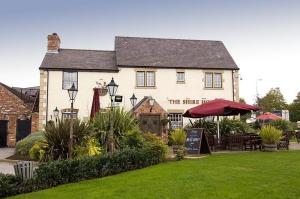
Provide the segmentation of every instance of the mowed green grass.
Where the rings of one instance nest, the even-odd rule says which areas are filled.
[[[128,172],[113,176],[91,180],[83,181],[78,183],[63,185],[54,188],[32,193],[15,196],[15,198],[39,198],[43,199],[50,198],[72,198],[70,199],[85,198],[113,199],[117,198],[128,199],[138,198],[139,199],[160,199],[164,198],[173,199],[185,199],[189,198],[202,199],[269,199],[295,199],[300,198],[300,151],[293,151],[289,152],[274,152],[270,153],[264,152],[235,153],[214,155],[195,160],[187,160],[176,162],[169,162],[139,170]]]

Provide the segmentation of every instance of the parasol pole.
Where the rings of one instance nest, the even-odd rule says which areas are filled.
[[[220,143],[220,125],[219,116],[217,116],[217,135],[218,143]]]

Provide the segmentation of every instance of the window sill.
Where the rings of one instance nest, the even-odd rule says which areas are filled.
[[[185,84],[185,81],[177,81],[176,84]]]
[[[224,88],[206,88],[205,86],[204,90],[224,90]]]
[[[156,87],[140,87],[136,86],[135,89],[156,89],[158,87],[154,86]]]

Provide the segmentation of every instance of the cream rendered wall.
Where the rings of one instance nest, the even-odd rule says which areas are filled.
[[[208,100],[218,98],[222,98],[230,100],[233,100],[232,79],[232,70],[210,70],[188,69],[183,70],[185,73],[185,84],[176,84],[176,69],[152,69],[156,71],[156,88],[136,88],[136,68],[120,68],[119,73],[99,72],[78,72],[78,93],[73,107],[79,109],[78,117],[82,119],[89,117],[91,108],[93,93],[93,89],[96,85],[96,82],[103,78],[108,84],[113,76],[119,87],[117,94],[123,96],[123,102],[119,105],[130,111],[132,107],[129,99],[134,92],[136,96],[140,101],[144,96],[152,96],[166,111],[175,110],[179,110],[184,111],[189,108],[196,106],[198,104],[182,104],[184,99],[199,100],[201,104],[202,97]],[[67,91],[62,89],[62,71],[49,71],[48,104],[48,118],[50,119],[56,106],[59,110],[70,107],[69,97]],[[223,89],[204,89],[204,73],[211,72],[223,72]],[[105,96],[100,98],[101,109],[107,107],[110,103],[108,95]],[[180,100],[181,104],[172,104],[168,100]],[[187,119],[183,120],[186,124]]]

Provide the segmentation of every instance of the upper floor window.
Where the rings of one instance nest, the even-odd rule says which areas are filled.
[[[136,76],[136,86],[139,87],[155,87],[155,72],[153,71],[137,71]]]
[[[64,71],[63,74],[63,89],[67,90],[67,89],[71,88],[71,87],[74,82],[75,87],[78,88],[78,72],[74,71]]]
[[[178,72],[176,73],[177,83],[184,83],[185,81],[185,72]]]
[[[205,73],[205,88],[222,88],[222,73],[217,73],[207,72],[209,73]]]

